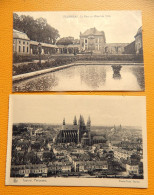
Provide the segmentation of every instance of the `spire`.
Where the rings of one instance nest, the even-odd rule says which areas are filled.
[[[82,117],[81,114],[78,122],[78,125],[81,126],[82,122]]]
[[[77,125],[77,120],[75,115],[73,122],[74,125]]]
[[[82,115],[82,125],[85,126],[84,117]]]
[[[87,122],[87,124],[90,124],[91,126],[91,120],[89,115]]]
[[[65,117],[63,120],[63,125],[65,125]]]
[[[87,130],[90,131],[91,125],[91,120],[89,115],[87,122]]]

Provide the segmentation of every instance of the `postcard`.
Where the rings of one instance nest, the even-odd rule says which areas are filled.
[[[146,98],[143,96],[113,96],[71,95],[10,95],[9,108],[8,141],[7,152],[6,175],[6,185],[26,185],[49,186],[97,186],[120,187],[147,188],[148,184],[147,167],[147,147],[146,124]]]
[[[141,11],[57,11],[59,12],[54,11],[50,12],[13,12],[13,74],[12,76],[13,84],[12,88],[13,92],[54,91],[145,91],[144,74],[143,49],[142,36],[142,22]]]

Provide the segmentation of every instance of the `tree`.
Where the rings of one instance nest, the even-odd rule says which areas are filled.
[[[65,46],[72,44],[73,44],[73,42],[74,38],[72,37],[64,37],[62,38],[57,41],[57,45],[67,45]]]
[[[28,37],[32,40],[40,42],[51,43],[55,43],[57,38],[59,38],[59,34],[58,30],[52,27],[48,24],[46,19],[42,18],[42,17],[35,20],[33,17],[24,15],[19,16],[18,14],[14,13],[13,16],[13,28],[19,31],[26,33]]]

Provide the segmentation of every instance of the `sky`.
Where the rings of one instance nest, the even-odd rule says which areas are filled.
[[[75,114],[78,120],[80,114],[84,116],[85,122],[90,115],[92,125],[100,125],[104,126],[105,125],[110,126],[114,125],[133,126],[137,126],[142,127],[144,121],[145,124],[145,97],[129,96],[115,96],[87,95],[27,95],[10,95],[10,120],[14,123],[43,123],[58,124],[62,124],[63,118],[65,117],[66,124],[72,124]]]
[[[87,29],[95,27],[97,30],[105,32],[106,40],[107,43],[129,43],[133,41],[134,41],[134,37],[137,32],[138,28],[142,26],[142,21],[141,12],[139,11],[68,11],[63,12],[65,11],[61,12],[15,12],[19,15],[29,15],[33,17],[35,19],[42,17],[47,19],[48,24],[55,28],[59,31],[60,36],[63,37],[72,36],[79,39],[80,32],[84,33]]]

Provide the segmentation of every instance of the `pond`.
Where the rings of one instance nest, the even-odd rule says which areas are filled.
[[[48,73],[38,76],[17,82],[13,82],[13,91],[15,92],[40,91],[144,91],[144,67],[140,65],[123,65],[119,73],[114,73],[112,66],[108,65],[77,65],[79,66],[74,66],[57,71]]]

